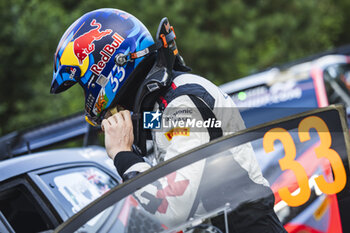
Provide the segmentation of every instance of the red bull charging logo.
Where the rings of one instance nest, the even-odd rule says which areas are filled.
[[[96,27],[75,39],[74,44],[74,53],[78,60],[80,65],[82,65],[86,57],[95,50],[95,46],[93,42],[100,40],[104,37],[112,33],[112,29],[103,30],[105,31],[100,31],[101,27],[101,24],[96,22],[95,18],[90,24],[91,26]]]

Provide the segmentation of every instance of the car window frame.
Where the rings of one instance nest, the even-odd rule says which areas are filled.
[[[73,232],[76,230],[97,214],[94,213],[99,213],[113,204],[118,202],[134,192],[141,187],[143,187],[168,174],[193,163],[219,153],[259,138],[262,138],[269,129],[276,127],[277,124],[287,130],[290,130],[295,128],[292,124],[288,124],[289,121],[298,120],[302,119],[304,117],[332,110],[336,110],[340,116],[341,126],[345,140],[346,151],[349,159],[350,151],[350,139],[347,126],[346,115],[343,106],[339,105],[333,105],[327,107],[321,108],[287,117],[266,123],[225,136],[217,139],[181,154],[161,163],[158,165],[121,184],[99,198],[92,202],[55,229],[54,233],[64,233]]]
[[[61,223],[65,221],[70,217],[66,211],[65,211],[64,207],[49,188],[48,186],[40,177],[41,174],[54,172],[69,169],[79,168],[86,167],[93,167],[98,169],[102,171],[108,175],[118,184],[119,184],[118,180],[118,176],[112,172],[108,169],[97,163],[93,162],[73,162],[75,163],[64,164],[43,168],[30,172],[27,174],[30,179],[37,187],[40,191],[45,197],[50,205],[55,211],[56,216]]]
[[[8,222],[6,218],[2,213],[0,210],[0,232],[7,233],[15,233],[14,229],[12,227],[9,222]]]

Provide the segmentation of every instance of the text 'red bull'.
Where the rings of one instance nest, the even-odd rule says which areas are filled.
[[[90,69],[94,74],[99,75],[110,59],[111,57],[114,53],[120,46],[121,44],[125,39],[117,33],[116,33],[111,37],[114,39],[112,43],[110,44],[105,45],[102,51],[100,51],[101,56],[101,60],[96,64],[93,64]]]
[[[91,23],[90,25],[93,26],[97,26],[97,28],[95,28],[78,37],[74,42],[74,53],[78,60],[80,65],[82,65],[86,57],[95,50],[95,46],[93,42],[96,41],[100,40],[104,37],[112,33],[112,29],[108,29],[104,31],[100,31],[101,27],[101,23],[96,23],[96,22],[95,18]]]

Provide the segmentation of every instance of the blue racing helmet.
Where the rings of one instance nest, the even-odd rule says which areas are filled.
[[[114,9],[100,9],[85,14],[73,23],[62,36],[54,56],[54,66],[53,77],[50,93],[58,93],[67,89],[78,82],[83,87],[85,95],[85,111],[88,122],[94,125],[99,125],[108,109],[115,106],[111,106],[118,92],[133,71],[140,63],[151,51],[154,46],[153,38],[145,26],[135,17],[130,14],[120,10]]]

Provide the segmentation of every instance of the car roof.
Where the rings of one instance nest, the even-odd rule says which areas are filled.
[[[112,160],[108,157],[104,148],[97,146],[91,146],[83,148],[79,148],[59,149],[42,152],[34,153],[17,157],[10,159],[5,160],[0,162],[0,182],[16,176],[30,172],[35,170],[59,165],[79,163],[96,163],[106,168],[116,174],[116,171],[113,165]]]

